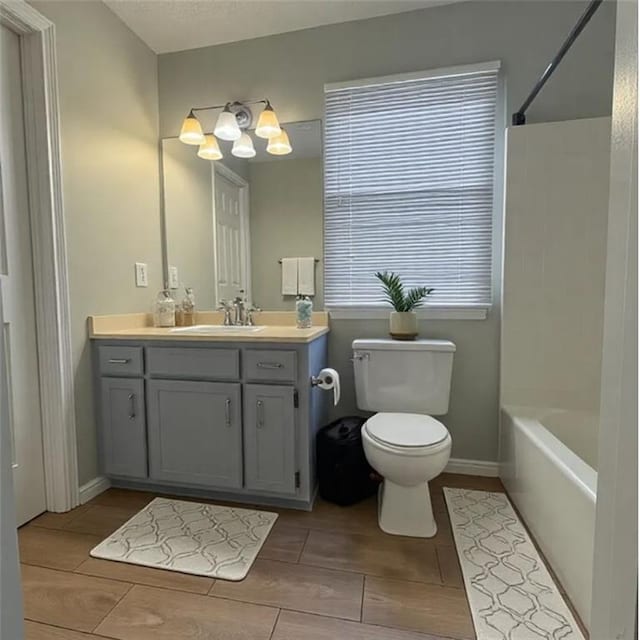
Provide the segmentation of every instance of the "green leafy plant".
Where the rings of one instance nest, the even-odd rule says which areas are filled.
[[[375,277],[382,282],[385,295],[385,301],[389,302],[397,312],[409,312],[422,305],[425,298],[433,292],[434,288],[422,287],[417,287],[406,291],[399,275],[392,272],[390,273],[386,272],[376,272]]]

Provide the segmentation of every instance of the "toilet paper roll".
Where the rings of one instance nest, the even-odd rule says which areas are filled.
[[[318,382],[317,386],[322,389],[327,390],[333,390],[334,400],[334,406],[336,406],[340,399],[340,377],[338,372],[332,368],[323,368],[317,375]]]

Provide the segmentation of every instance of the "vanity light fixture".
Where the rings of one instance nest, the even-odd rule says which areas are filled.
[[[201,144],[197,153],[197,156],[203,159],[210,160],[220,160],[223,156],[220,150],[216,137],[210,133],[205,136],[205,142]]]
[[[235,141],[232,150],[233,155],[240,158],[251,158],[256,156],[256,151],[252,140],[249,134],[245,132],[243,132],[240,138]]]
[[[219,115],[215,127],[214,132],[215,136],[222,140],[233,141],[237,140],[242,136],[242,131],[239,126],[235,115],[230,108],[230,103],[227,103],[222,111]]]
[[[200,122],[199,122],[192,109],[183,122],[179,138],[183,143],[193,145],[200,145],[204,143],[205,139]]]
[[[264,108],[259,116],[255,132],[256,137],[268,139],[267,152],[274,155],[284,155],[291,153],[292,149],[288,136],[281,126],[269,100],[261,100],[228,102],[223,105],[216,105],[204,107],[193,107],[183,122],[179,138],[184,144],[199,145],[197,155],[201,158],[211,160],[220,160],[223,156],[217,140],[230,141],[234,143],[231,153],[239,158],[252,158],[256,156],[254,144],[249,132],[253,117],[248,105],[265,104]],[[213,134],[203,132],[202,126],[195,112],[217,110],[222,109],[217,119]]]
[[[285,130],[281,128],[281,134],[270,139],[266,149],[268,153],[275,155],[286,155],[292,152],[292,148],[287,134]]]
[[[280,134],[281,130],[278,119],[269,101],[267,99],[266,105],[259,117],[255,132],[256,136],[267,139],[270,139]]]

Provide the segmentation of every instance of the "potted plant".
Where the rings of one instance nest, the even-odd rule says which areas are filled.
[[[376,272],[375,276],[382,282],[385,295],[385,300],[393,306],[394,310],[390,315],[390,334],[394,339],[403,340],[414,340],[418,334],[418,324],[415,309],[421,306],[427,296],[433,292],[434,288],[418,287],[406,291],[399,275],[394,273]]]

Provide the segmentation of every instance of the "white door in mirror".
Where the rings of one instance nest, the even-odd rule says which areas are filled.
[[[214,176],[215,202],[215,228],[217,301],[230,301],[239,295],[240,290],[247,290],[247,276],[244,267],[248,250],[246,244],[244,228],[248,223],[248,214],[241,187],[217,171]]]

